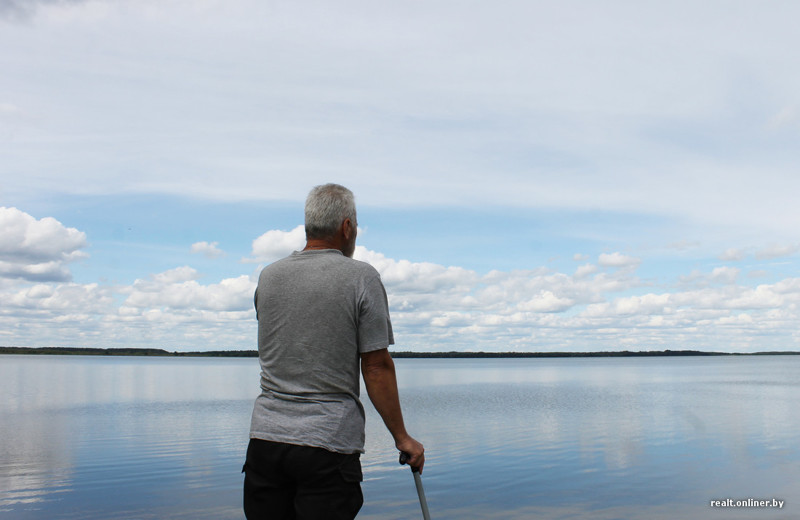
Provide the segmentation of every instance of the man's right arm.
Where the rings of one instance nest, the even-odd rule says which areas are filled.
[[[409,465],[422,471],[424,464],[424,449],[423,445],[411,437],[405,429],[399,398],[395,369],[393,361],[387,348],[361,354],[361,369],[367,392],[371,401],[380,415],[393,438],[397,449],[409,455]]]

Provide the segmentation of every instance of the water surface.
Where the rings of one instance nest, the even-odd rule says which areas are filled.
[[[723,518],[799,518],[800,419],[795,411],[799,395],[800,356],[727,357],[396,360],[408,430],[426,444],[428,460],[423,478],[433,518],[545,518],[596,519]],[[137,519],[154,518],[241,519],[241,471],[252,402],[259,390],[257,359],[48,356],[0,356],[0,517],[14,519]],[[367,453],[362,457],[366,503],[359,518],[421,518],[411,474],[397,464],[396,452],[379,418],[367,401]],[[777,498],[786,502],[783,509],[721,509],[708,506],[711,499]]]

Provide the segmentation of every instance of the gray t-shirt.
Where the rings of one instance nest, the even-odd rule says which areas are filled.
[[[386,348],[394,343],[386,293],[377,271],[369,264],[348,258],[335,249],[297,252],[264,268],[260,275],[255,300],[258,323],[258,344],[261,369],[261,393],[256,400],[251,423],[250,437],[277,442],[318,447],[341,453],[363,452],[365,415],[359,397],[360,353]]]

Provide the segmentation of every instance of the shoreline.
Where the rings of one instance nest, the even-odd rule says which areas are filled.
[[[444,352],[415,352],[405,351],[391,352],[392,357],[398,359],[418,358],[425,359],[459,359],[506,358],[554,358],[577,357],[676,357],[699,356],[752,356],[775,355],[800,355],[799,351],[769,351],[749,353],[714,352],[691,350],[667,350],[660,351],[607,351],[585,352],[458,352],[454,351]],[[170,351],[152,348],[118,348],[62,347],[10,347],[0,346],[0,354],[43,355],[123,356],[180,357],[258,357],[257,350],[227,350],[184,352]]]

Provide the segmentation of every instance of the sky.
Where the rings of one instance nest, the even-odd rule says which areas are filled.
[[[346,185],[357,195],[359,230],[356,258],[376,266],[386,287],[398,351],[547,351],[685,350],[744,352],[800,350],[800,203],[800,33],[796,29],[800,6],[796,1],[462,1],[49,0],[0,0],[0,345],[35,347],[147,347],[178,351],[254,349],[257,343],[253,294],[259,269],[303,246],[303,204],[310,187],[331,181]]]

